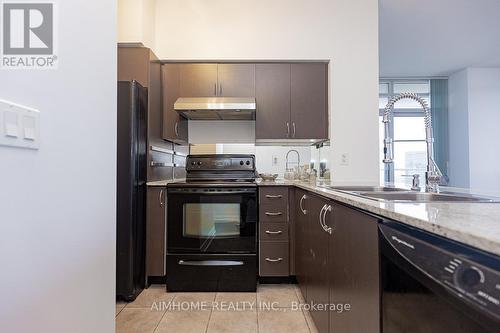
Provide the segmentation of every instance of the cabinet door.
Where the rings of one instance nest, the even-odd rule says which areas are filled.
[[[118,81],[129,81],[136,80],[144,87],[149,87],[149,76],[150,54],[150,49],[143,47],[118,47],[118,69],[117,71]]]
[[[166,189],[162,187],[149,187],[147,194],[147,211],[146,234],[146,276],[164,276],[165,272],[166,248],[165,249],[166,216]]]
[[[151,51],[150,54],[151,56],[149,70],[149,79],[150,83],[148,89],[148,107],[149,111],[148,116],[148,130],[149,144],[162,147],[165,143],[163,140],[162,107],[162,98],[161,75],[161,64]]]
[[[350,304],[351,309],[342,313],[330,311],[330,333],[342,332],[351,333],[359,332],[376,333],[380,332],[379,317],[379,262],[378,239],[378,224],[375,218],[342,205],[334,205],[330,218],[327,217],[327,223],[334,228],[330,243],[329,252],[330,294],[330,303],[341,304]]]
[[[217,64],[179,64],[180,68],[180,97],[209,97],[217,95]]]
[[[308,215],[310,201],[306,191],[296,189],[294,198],[295,202],[295,221],[296,225],[295,232],[295,240],[296,278],[303,296],[305,300],[307,296],[307,277],[308,269],[307,265],[309,261],[308,259],[310,255],[309,246],[307,239],[308,221]]]
[[[327,64],[321,63],[297,63],[291,65],[291,137],[297,139],[328,139],[328,129],[327,88]]]
[[[255,97],[255,64],[218,64],[218,88],[217,95],[225,97]]]
[[[256,139],[289,139],[290,131],[290,64],[257,64],[255,73],[256,79],[256,99],[257,105],[255,131]]]
[[[306,299],[308,303],[325,304],[329,304],[329,287],[328,264],[328,246],[330,235],[322,227],[320,221],[323,212],[323,208],[330,203],[326,200],[316,196],[310,195],[310,209],[308,209],[309,221],[309,227],[308,240],[310,248],[311,257],[311,261],[308,266],[307,285],[307,295]],[[320,333],[328,332],[329,313],[323,309],[311,310],[311,315],[317,328]]]
[[[164,64],[162,67],[162,85],[163,131],[163,139],[178,143],[188,143],[187,120],[179,115],[174,108],[174,104],[178,97],[180,97],[180,82],[181,64]]]

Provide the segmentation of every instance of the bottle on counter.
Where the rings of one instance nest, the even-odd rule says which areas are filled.
[[[317,178],[317,171],[315,169],[311,169],[313,170],[310,170],[309,175],[309,183],[312,184],[316,184]]]

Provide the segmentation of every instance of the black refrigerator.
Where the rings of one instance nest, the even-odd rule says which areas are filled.
[[[143,87],[136,81],[118,81],[117,118],[117,208],[116,215],[117,219],[116,284],[116,295],[118,299],[129,301],[134,300],[143,289],[145,285],[145,241],[147,177],[147,89]]]

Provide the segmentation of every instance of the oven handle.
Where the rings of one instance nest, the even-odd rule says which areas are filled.
[[[204,192],[196,191],[176,190],[169,190],[168,193],[177,194],[187,194],[208,195],[217,195],[222,194],[220,195],[231,194],[256,194],[256,191],[242,191],[244,190],[238,191],[240,190],[232,191],[216,191]]]
[[[178,263],[179,265],[190,266],[240,266],[244,265],[244,261],[224,260],[179,260]]]

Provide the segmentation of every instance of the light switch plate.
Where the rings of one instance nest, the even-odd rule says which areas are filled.
[[[40,131],[40,113],[38,110],[3,100],[0,100],[0,146],[7,146],[32,149],[39,149]]]
[[[19,118],[17,112],[11,111],[4,111],[3,114],[3,126],[5,133],[6,136],[12,138],[17,138],[19,135]]]

